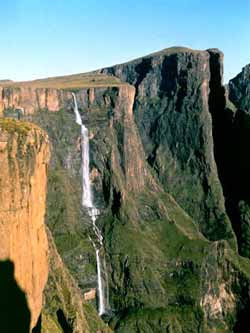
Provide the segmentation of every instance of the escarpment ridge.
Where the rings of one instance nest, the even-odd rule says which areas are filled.
[[[250,307],[249,185],[247,145],[249,133],[249,73],[248,66],[224,88],[223,83],[223,53],[217,49],[201,51],[176,46],[129,62],[89,73],[27,82],[0,82],[0,106],[2,117],[18,118],[40,126],[47,133],[51,146],[51,157],[48,169],[48,185],[45,220],[48,227],[49,251],[49,275],[42,312],[40,307],[42,332],[122,332],[229,333],[243,333]],[[89,170],[88,175],[91,185],[91,207],[82,204],[82,191],[83,149],[86,145],[89,149],[87,158]],[[100,278],[102,283],[105,308],[98,317]],[[98,249],[98,260],[103,264],[98,267],[95,244],[103,245]],[[96,216],[93,223],[89,209],[94,207]],[[84,143],[83,128],[88,131],[88,141]],[[75,110],[81,121],[75,122]],[[19,147],[19,143],[13,142],[13,147]]]

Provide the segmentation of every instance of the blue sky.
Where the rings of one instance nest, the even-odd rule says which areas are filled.
[[[1,2],[0,39],[1,46],[0,61],[1,65],[0,79],[26,80],[43,77],[83,72],[127,61],[170,46],[186,46],[198,49],[206,49],[210,47],[218,47],[225,53],[225,81],[235,76],[245,64],[250,63],[250,0],[212,0],[208,1],[196,0],[129,0],[123,1],[113,0],[10,0]]]

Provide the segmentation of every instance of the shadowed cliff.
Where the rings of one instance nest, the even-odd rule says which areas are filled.
[[[0,321],[0,327],[1,332],[8,333],[29,333],[30,325],[30,321],[31,317],[26,298],[25,294],[22,290],[18,285],[14,277],[14,265],[11,261],[7,260],[5,261],[0,261]]]
[[[249,175],[250,165],[250,159],[248,151],[249,147],[250,131],[250,65],[246,65],[236,77],[229,81],[228,89],[228,93],[231,104],[234,103],[234,110],[231,116],[231,122],[228,124],[223,123],[224,132],[227,131],[229,135],[227,137],[227,146],[230,147],[227,155],[224,160],[228,167],[223,169],[227,171],[225,179],[224,177],[225,191],[228,202],[228,207],[230,211],[232,220],[238,241],[239,249],[239,253],[244,256],[250,258],[250,194],[249,190],[250,186],[250,179]]]

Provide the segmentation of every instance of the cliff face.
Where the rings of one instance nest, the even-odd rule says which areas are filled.
[[[224,172],[224,185],[227,198],[230,215],[238,240],[240,254],[246,257],[250,258],[250,244],[249,240],[250,230],[250,222],[249,218],[250,208],[250,199],[249,190],[250,180],[249,175],[250,159],[247,153],[247,143],[249,140],[250,116],[249,117],[250,105],[249,93],[250,91],[250,67],[248,64],[238,75],[229,82],[228,89],[228,95],[231,103],[231,114],[228,119],[230,120],[225,123],[225,117],[220,121],[224,120],[223,125],[223,134],[226,131],[227,144],[230,148],[230,150],[224,158],[224,165],[228,165],[226,175]],[[232,102],[235,106],[232,107]]]
[[[144,153],[133,117],[132,110],[134,99],[134,88],[128,85],[120,87],[91,89],[91,95],[88,89],[76,91],[76,98],[84,122],[89,129],[91,161],[91,178],[93,185],[95,204],[104,212],[109,209],[119,211],[119,201],[124,199],[131,190],[137,192],[142,190],[147,182],[152,182],[152,177],[143,163]],[[29,118],[48,131],[52,144],[52,155],[49,176],[47,208],[47,222],[51,229],[55,238],[57,246],[65,261],[73,271],[80,285],[85,292],[96,286],[95,253],[92,245],[88,238],[88,234],[94,237],[87,212],[81,209],[81,166],[81,135],[79,126],[75,124],[73,109],[73,99],[72,96],[69,111],[62,110],[57,114],[45,111],[41,111]]]
[[[124,85],[120,87],[81,89],[75,92],[78,105],[84,122],[89,129],[91,160],[91,178],[94,185],[94,193],[95,203],[103,213],[119,211],[119,199],[124,202],[130,190],[137,192],[143,190],[149,173],[142,161],[144,155],[142,147],[133,117],[132,110],[134,99],[134,88],[128,85]],[[80,143],[81,137],[80,127],[75,123],[73,108],[73,98],[72,96],[68,110],[61,110],[57,113],[42,110],[28,116],[28,119],[38,124],[48,132],[52,146],[52,155],[49,173],[47,207],[47,222],[52,231],[55,241],[60,253],[76,279],[84,294],[93,288],[97,288],[96,264],[95,252],[89,237],[95,238],[89,219],[88,213],[81,208],[81,147]],[[49,283],[46,312],[43,317],[45,322],[48,312],[55,320],[58,309],[63,311],[66,320],[72,328],[79,321],[73,316],[66,299],[51,306],[51,298],[56,292],[60,299],[63,295],[62,291],[65,287],[60,287],[60,281],[66,280],[55,272],[53,263],[52,274]],[[90,302],[84,312],[90,330],[95,320],[95,328],[105,332],[105,328],[97,318],[92,305],[96,306],[96,298]],[[67,290],[71,293],[68,283],[64,282]],[[58,292],[52,291],[54,287]]]
[[[61,108],[65,107],[65,103],[71,98],[71,93],[62,90],[50,88],[41,88],[27,87],[0,87],[0,113],[4,110],[10,109],[11,110],[21,110],[22,113],[27,114],[33,114],[36,110],[43,109],[47,109],[51,111],[57,111]]]
[[[90,104],[93,100],[93,92],[95,88],[116,87],[122,85],[122,84],[118,78],[102,75],[90,74],[79,74],[62,77],[51,78],[26,82],[0,81],[0,114],[5,110],[14,111],[18,111],[19,116],[31,114],[39,110],[58,111],[63,108],[67,108],[68,104],[71,104],[72,98],[72,91],[76,91],[83,90],[82,100],[85,101],[84,93],[88,95]]]
[[[0,122],[0,163],[1,167],[0,182],[1,186],[0,193],[1,208],[0,211],[0,235],[1,239],[0,260],[10,260],[14,265],[14,278],[21,289],[25,292],[28,304],[31,314],[31,328],[35,326],[42,308],[42,297],[48,274],[48,246],[44,222],[46,194],[47,168],[50,154],[49,150],[48,137],[44,132],[34,125],[27,123],[19,122],[9,119],[2,119]]]
[[[225,212],[223,193],[219,180],[214,155],[210,98],[214,91],[211,85],[211,52],[220,55],[219,50],[203,51],[195,51],[183,48],[172,48],[132,62],[104,69],[100,72],[114,75],[136,87],[136,99],[134,109],[135,119],[140,132],[149,165],[156,171],[159,180],[166,191],[171,193],[179,203],[198,224],[201,231],[209,240],[216,240],[224,238],[234,238],[228,218]],[[222,64],[218,63],[219,72],[223,70]]]
[[[109,305],[105,319],[115,332],[176,332],[181,333],[244,332],[244,327],[250,307],[250,261],[237,255],[237,244],[242,252],[242,238],[247,249],[249,212],[245,201],[241,213],[245,220],[240,233],[234,213],[238,198],[232,197],[232,193],[238,193],[237,183],[233,181],[233,169],[237,164],[229,154],[238,150],[232,145],[232,151],[225,149],[225,145],[233,142],[232,133],[248,133],[248,114],[237,111],[235,118],[232,110],[226,107],[225,89],[222,84],[223,68],[223,54],[217,50],[197,51],[182,48],[172,48],[128,63],[104,69],[99,72],[118,77],[125,82],[114,85],[81,87],[72,89],[36,88],[34,95],[36,101],[45,100],[46,89],[51,89],[54,108],[35,101],[29,112],[24,98],[20,98],[16,105],[6,103],[2,114],[15,115],[15,109],[26,109],[18,115],[37,124],[47,131],[52,145],[52,155],[49,169],[46,220],[63,261],[59,257],[50,236],[50,275],[46,290],[46,302],[42,316],[44,332],[68,330],[74,332],[81,330],[92,331],[109,331],[97,317],[96,308],[98,300],[91,298],[86,305],[79,293],[95,295],[97,285],[96,262],[95,251],[88,236],[95,237],[88,214],[81,206],[81,131],[75,120],[72,90],[75,94],[82,120],[89,130],[90,150],[90,172],[95,206],[101,211],[96,222],[103,235],[105,251],[100,252],[101,261],[106,257],[106,269],[102,273]],[[9,87],[1,94],[6,97],[8,88],[13,99],[15,87]],[[64,264],[74,277],[81,291],[74,284]],[[236,142],[242,142],[243,138],[238,136]],[[242,167],[246,158],[242,153]]]
[[[250,65],[248,65],[243,68],[241,73],[240,73],[234,78],[229,82],[229,96],[230,100],[234,103],[236,107],[242,110],[249,111],[250,109]]]

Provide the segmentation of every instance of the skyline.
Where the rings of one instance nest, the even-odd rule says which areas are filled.
[[[14,0],[2,5],[3,16],[0,23],[1,31],[0,41],[3,48],[0,59],[2,65],[0,79],[9,79],[17,81],[34,79],[87,72],[93,70],[129,61],[172,46],[182,46],[204,50],[210,48],[219,48],[225,55],[224,69],[226,82],[239,73],[244,66],[250,63],[250,47],[248,35],[250,28],[250,0],[244,0],[244,6],[239,7],[235,1],[220,0],[220,2],[213,0],[209,3],[201,4],[199,0],[159,0],[149,1],[145,4],[142,0],[135,2],[129,0],[122,4],[112,0],[100,3],[96,0],[87,0],[83,2],[79,0],[66,1],[54,0],[52,4],[47,0]]]

